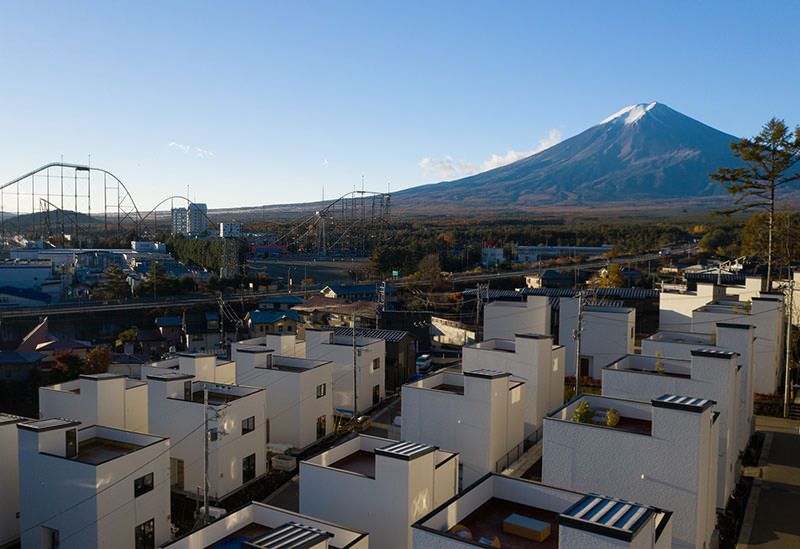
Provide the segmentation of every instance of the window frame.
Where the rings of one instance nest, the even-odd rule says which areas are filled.
[[[246,418],[241,421],[241,435],[245,435],[255,430],[255,416],[251,416]]]
[[[154,490],[154,474],[155,473],[151,472],[147,474],[135,479],[134,482],[134,499],[149,492]]]

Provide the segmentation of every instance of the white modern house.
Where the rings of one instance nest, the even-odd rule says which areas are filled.
[[[525,410],[524,414],[525,428],[525,438],[531,437],[541,428],[544,416],[550,411],[558,407],[563,403],[564,384],[564,346],[553,346],[552,336],[523,333],[517,333],[513,340],[499,339],[491,339],[462,348],[462,370],[466,372],[487,369],[510,373],[514,376],[525,381]]]
[[[362,435],[351,439],[302,462],[300,466],[300,513],[368,532],[373,547],[406,549],[411,547],[411,525],[433,509],[455,495],[458,489],[458,454],[413,442],[399,442],[381,438]]]
[[[231,513],[212,523],[193,531],[162,546],[163,549],[204,549],[226,543],[234,544],[238,542],[243,547],[297,549],[295,548],[324,549],[344,548],[353,549],[369,549],[369,535],[365,532],[330,523],[319,519],[256,502],[252,503]]]
[[[171,488],[175,491],[194,496],[203,485],[204,425],[204,390],[208,391],[209,459],[208,465],[209,497],[211,501],[220,500],[266,473],[266,426],[264,388],[232,385],[193,380],[192,376],[175,372],[148,375],[149,432],[171,438],[170,462]]]
[[[236,367],[236,379],[238,384],[264,388],[267,428],[267,443],[287,444],[295,448],[304,448],[331,433],[333,426],[333,362],[282,356],[263,345],[236,343],[231,347]]]
[[[495,540],[500,544],[493,547],[557,547],[563,549],[618,549],[622,548],[667,549],[672,547],[672,513],[655,507],[600,495],[583,493],[498,474],[488,474],[413,524],[413,549],[455,549],[479,546],[490,547]]]
[[[714,332],[718,323],[746,324],[754,327],[753,391],[760,393],[775,393],[782,382],[784,362],[784,351],[785,333],[783,296],[779,294],[770,294],[762,292],[760,296],[753,297],[748,301],[717,300],[692,311],[692,332]]]
[[[673,531],[672,542],[674,547],[709,547],[716,520],[716,498],[719,428],[712,400],[667,394],[648,402],[590,395],[582,395],[550,414],[545,420],[543,445],[542,478],[544,483],[568,489],[602,494],[635,501],[673,511]],[[588,423],[572,421],[573,415],[584,401],[593,413],[593,420]],[[614,427],[607,425],[608,416],[618,419]]]
[[[9,414],[0,413],[0,547],[4,547],[20,538],[20,511],[19,488],[18,448],[17,424],[31,419]]]
[[[716,506],[723,510],[734,488],[739,451],[738,445],[739,415],[738,376],[747,374],[738,368],[737,354],[732,351],[710,348],[698,348],[690,350],[691,360],[675,359],[637,355],[627,355],[603,370],[603,395],[628,399],[645,400],[656,398],[664,394],[677,394],[705,398],[715,402],[715,409],[719,414],[718,422],[719,432]]]
[[[590,305],[584,305],[581,338],[581,358],[580,377],[601,378],[603,368],[620,356],[634,353],[635,335],[635,309],[624,307],[610,307]],[[578,327],[579,299],[561,297],[559,305],[559,343],[565,347],[565,376],[575,376],[576,368],[576,342],[572,335]]]
[[[696,309],[717,300],[732,300],[746,302],[760,295],[762,290],[762,279],[758,277],[746,277],[744,285],[733,285],[721,286],[711,283],[698,282],[695,290],[691,291],[684,289],[662,290],[659,297],[659,329],[666,331],[688,331],[692,326],[692,312]]]
[[[20,498],[22,545],[23,549],[66,547],[110,547],[119,548],[154,547],[170,539],[169,457],[170,445],[168,438],[99,426],[82,426],[80,422],[60,419],[45,419],[18,423]]]
[[[738,402],[732,409],[731,415],[736,414],[736,448],[739,453],[746,448],[754,429],[753,408],[753,391],[754,329],[752,325],[718,322],[714,333],[674,332],[658,332],[647,338],[642,340],[642,355],[691,360],[691,351],[699,348],[727,350],[737,352],[738,383],[737,392]]]
[[[551,330],[550,322],[551,312],[548,296],[536,296],[530,295],[525,302],[511,301],[494,301],[486,305],[483,312],[483,339],[513,339],[517,333],[550,334]]]
[[[524,437],[525,382],[506,372],[484,369],[462,373],[442,371],[403,386],[401,395],[402,423],[402,438],[457,451],[461,457],[463,486],[467,486],[488,472],[502,471],[522,454]]]
[[[150,374],[159,374],[167,372],[177,372],[187,375],[193,376],[196,381],[204,381],[228,384],[236,384],[236,369],[234,361],[219,358],[213,353],[191,352],[183,352],[172,358],[150,363],[141,367],[141,379],[145,381]]]
[[[353,414],[353,396],[354,384],[357,389],[356,415],[381,402],[385,396],[385,341],[381,339],[357,336],[354,343],[352,337],[337,336],[330,330],[307,328],[305,332],[305,358],[310,359],[329,361],[333,363],[333,377],[332,384],[334,409],[337,414],[349,416]],[[354,381],[354,361],[356,368],[356,378]]]
[[[86,425],[99,425],[143,433],[148,432],[148,392],[146,382],[128,378],[121,374],[103,373],[82,375],[78,379],[39,388],[39,418],[60,417],[74,419]]]

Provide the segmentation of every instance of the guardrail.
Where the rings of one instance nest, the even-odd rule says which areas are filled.
[[[515,446],[496,462],[495,471],[496,473],[500,473],[516,461],[526,452],[542,439],[543,429],[544,428],[540,427],[521,442]]]

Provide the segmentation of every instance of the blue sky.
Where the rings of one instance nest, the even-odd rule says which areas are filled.
[[[656,100],[723,131],[742,136],[754,135],[773,114],[793,125],[800,123],[800,67],[796,54],[800,2],[318,2],[60,2],[3,0],[0,9],[0,184],[64,155],[65,161],[83,163],[91,153],[92,165],[110,170],[124,181],[143,210],[169,195],[186,193],[212,208],[309,201],[340,195],[361,184],[373,191],[396,190],[485,169],[581,132],[627,105]]]

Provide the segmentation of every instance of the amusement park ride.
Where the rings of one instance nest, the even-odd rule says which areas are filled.
[[[168,196],[147,212],[140,210],[127,186],[110,171],[87,165],[53,162],[18,177],[0,186],[0,233],[4,242],[17,236],[38,239],[48,243],[52,240],[78,242],[80,237],[92,234],[119,235],[133,229],[140,239],[154,238],[160,228],[169,230],[170,212],[176,202],[181,206],[194,204],[186,196]],[[390,194],[366,191],[361,188],[328,202],[318,203],[315,212],[290,223],[287,231],[276,238],[275,244],[312,251],[321,259],[333,255],[363,254],[387,238],[390,218]],[[163,207],[168,202],[169,209]]]

